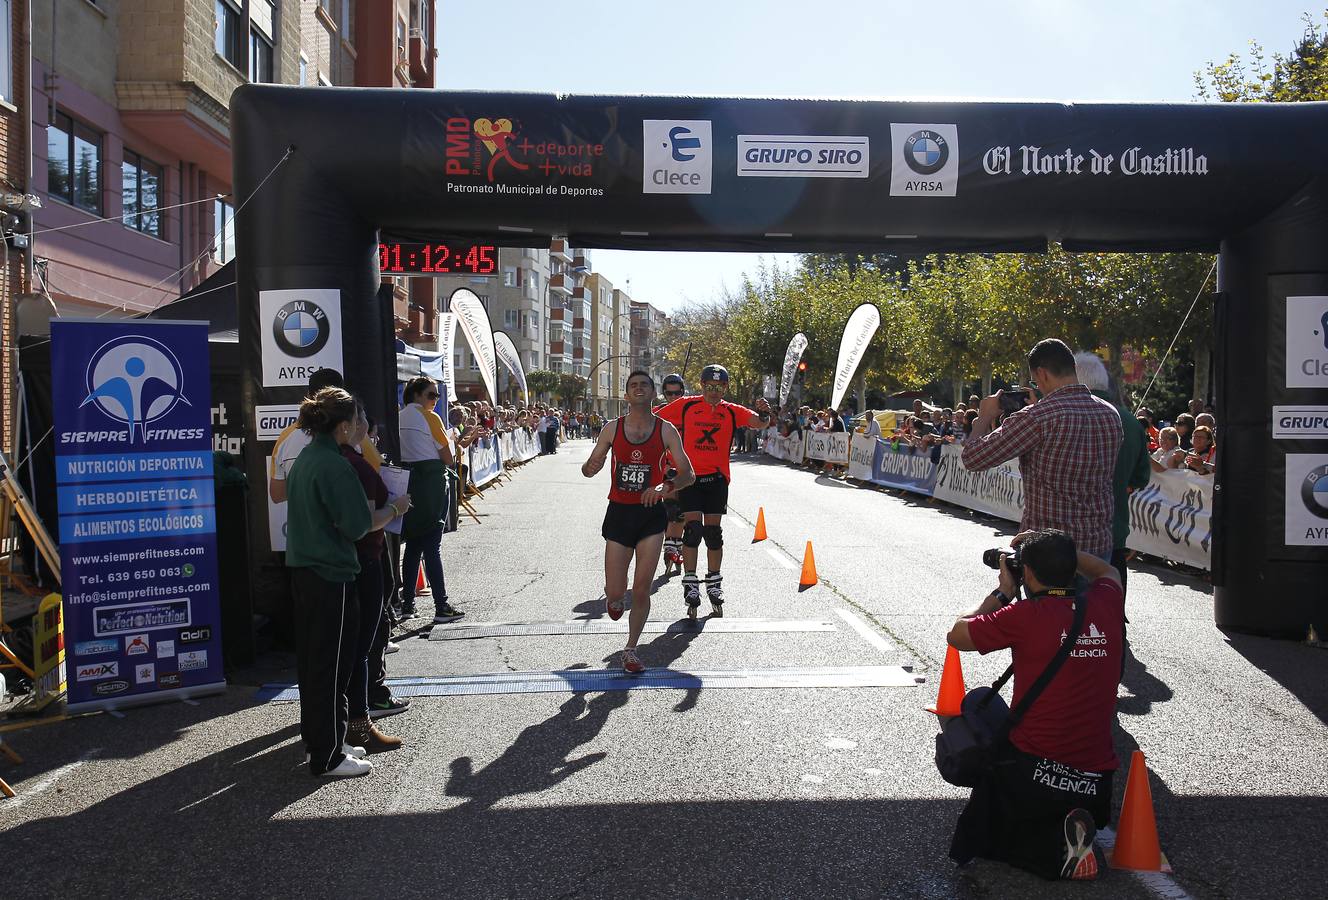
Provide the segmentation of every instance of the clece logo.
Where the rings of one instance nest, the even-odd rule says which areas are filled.
[[[956,196],[958,176],[958,143],[957,126],[952,124],[909,124],[891,123],[892,154],[890,196]]]
[[[170,673],[162,673],[157,676],[157,686],[162,689],[167,689],[178,688],[182,686],[182,679],[179,673],[174,672]]]
[[[143,655],[149,653],[149,636],[146,634],[134,634],[125,637],[125,651],[126,655]]]
[[[74,650],[74,656],[87,656],[115,652],[120,648],[117,640],[93,640],[75,643]]]
[[[93,686],[92,690],[94,694],[102,696],[114,695],[126,691],[130,686],[126,680],[116,680],[99,683]]]
[[[1315,466],[1309,470],[1301,484],[1300,497],[1306,509],[1313,515],[1319,518],[1328,519],[1328,463]]]
[[[195,643],[211,641],[212,633],[210,626],[201,626],[196,628],[181,630],[178,635],[178,639],[180,643]]]
[[[273,318],[272,332],[278,348],[291,357],[304,358],[315,355],[327,344],[331,331],[327,315],[319,305],[309,300],[293,300],[280,307]]]
[[[643,120],[643,194],[710,194],[712,174],[712,130],[710,120]]]
[[[128,431],[107,433],[106,439],[131,443],[136,439],[145,443],[148,438],[147,425],[168,416],[180,403],[189,404],[183,393],[183,372],[179,361],[170,349],[154,339],[140,335],[126,335],[108,341],[94,352],[88,364],[85,379],[87,393],[79,408],[92,404],[110,419],[128,426]]]
[[[80,665],[76,671],[76,680],[80,682],[97,680],[104,678],[115,677],[119,675],[118,662],[113,661],[101,663]]]
[[[737,175],[741,177],[848,178],[868,178],[870,165],[870,140],[865,136],[742,135],[738,135]]]
[[[1328,388],[1328,296],[1293,296],[1286,299],[1286,387]]]

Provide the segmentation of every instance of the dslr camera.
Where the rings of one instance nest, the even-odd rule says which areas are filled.
[[[1010,388],[1001,390],[998,394],[1002,416],[1017,411],[1030,404],[1029,394],[1030,388],[1019,385],[1015,385]]]
[[[1022,570],[1021,547],[1016,547],[1012,549],[1004,548],[994,548],[984,551],[982,557],[984,565],[999,572],[1001,567],[1001,560],[1005,559],[1013,579],[1016,592],[1022,585]]]

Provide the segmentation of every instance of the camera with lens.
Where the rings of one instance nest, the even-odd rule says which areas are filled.
[[[1018,385],[998,392],[1001,414],[1004,415],[1017,411],[1030,404],[1029,393],[1031,389]]]
[[[982,558],[983,564],[992,569],[999,571],[1001,566],[1001,560],[1004,558],[1017,590],[1022,584],[1022,569],[1021,550],[1018,546],[1013,549],[994,548],[984,551]]]

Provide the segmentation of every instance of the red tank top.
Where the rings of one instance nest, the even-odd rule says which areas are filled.
[[[612,481],[608,498],[613,501],[626,504],[640,504],[642,492],[660,484],[665,480],[666,452],[661,430],[661,421],[656,419],[650,437],[642,443],[632,443],[625,434],[625,418],[618,418],[612,445]]]

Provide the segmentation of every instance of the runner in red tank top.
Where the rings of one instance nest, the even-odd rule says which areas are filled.
[[[622,655],[622,670],[633,675],[646,669],[636,654],[637,643],[649,614],[652,583],[667,521],[662,501],[676,497],[676,491],[692,483],[694,476],[675,427],[655,416],[650,407],[656,393],[653,379],[647,372],[633,371],[627,379],[628,414],[608,424],[599,435],[589,459],[582,465],[582,474],[591,478],[601,470],[612,451],[610,500],[602,528],[605,541],[605,588],[606,610],[611,619],[618,620],[624,611],[628,568],[635,555],[636,566],[633,581],[633,601],[629,621],[627,643]],[[677,474],[673,479],[666,478],[666,458],[671,455]]]

